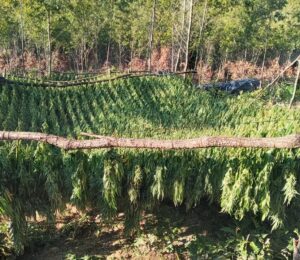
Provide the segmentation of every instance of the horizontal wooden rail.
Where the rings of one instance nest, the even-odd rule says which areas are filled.
[[[47,143],[66,150],[85,149],[116,148],[137,148],[170,150],[177,149],[194,149],[198,148],[221,147],[252,148],[300,148],[300,136],[299,134],[282,137],[256,138],[248,137],[203,137],[191,139],[179,140],[140,139],[128,138],[119,138],[107,136],[101,136],[83,133],[82,135],[94,138],[96,138],[87,140],[68,139],[64,137],[35,132],[22,132],[0,131],[0,141],[11,140],[22,140],[42,142]]]

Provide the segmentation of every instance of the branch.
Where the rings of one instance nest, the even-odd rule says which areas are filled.
[[[27,132],[18,132],[0,131],[0,141],[9,140],[22,140],[42,142],[50,144],[65,150],[86,149],[115,148],[135,148],[158,149],[166,150],[179,149],[189,149],[214,147],[259,148],[300,148],[300,134],[281,137],[260,138],[242,137],[202,137],[193,139],[177,140],[140,139],[128,138],[119,138],[106,136],[102,137],[97,135],[87,134],[92,137],[96,137],[98,139],[86,140],[66,139],[68,138],[43,133]]]
[[[300,60],[300,55],[292,62],[279,74],[272,80],[272,82],[267,85],[266,88],[268,88],[274,84],[279,78],[283,76],[286,71],[291,67],[299,60]],[[299,63],[298,66],[300,66]]]
[[[297,74],[294,85],[294,89],[292,97],[290,101],[289,108],[291,108],[296,95],[297,87],[300,74],[300,58],[298,61],[298,65]]]

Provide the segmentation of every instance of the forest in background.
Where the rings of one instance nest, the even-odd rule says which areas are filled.
[[[295,0],[130,0],[0,0],[0,73],[19,70],[29,71],[36,70],[46,75],[53,71],[95,71],[112,66],[121,69],[146,70],[164,70],[173,71],[195,69],[206,79],[219,78],[220,68],[228,67],[234,78],[250,75],[265,77],[276,74],[282,65],[298,55],[300,48],[300,1]]]

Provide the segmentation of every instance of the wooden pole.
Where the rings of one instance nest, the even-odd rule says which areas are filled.
[[[6,141],[21,140],[42,142],[50,144],[65,150],[88,149],[115,148],[158,149],[164,150],[187,149],[218,147],[250,148],[281,148],[279,149],[288,148],[288,149],[295,148],[300,148],[300,134],[281,137],[258,138],[254,137],[203,137],[191,139],[179,140],[140,139],[128,138],[120,138],[108,136],[99,136],[92,134],[81,134],[97,139],[88,140],[66,139],[68,138],[43,133],[33,132],[22,132],[0,131],[0,141]]]
[[[290,109],[292,105],[295,98],[297,88],[300,72],[300,60],[299,58],[298,62],[297,66],[298,64],[297,74],[294,85],[294,89],[292,97],[290,101],[289,107]]]

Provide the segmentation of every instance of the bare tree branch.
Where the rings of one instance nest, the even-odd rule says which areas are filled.
[[[214,147],[259,148],[300,148],[300,134],[281,137],[260,138],[242,137],[202,137],[193,139],[177,140],[140,139],[128,138],[119,138],[107,136],[99,136],[92,134],[84,134],[82,135],[90,136],[97,139],[87,140],[66,139],[68,138],[43,133],[29,132],[20,132],[0,131],[0,140],[4,141],[7,140],[22,140],[42,142],[47,143],[66,150],[85,149],[116,148],[135,148],[158,149],[166,150],[181,149],[189,149]]]
[[[269,84],[265,87],[268,88],[278,81],[290,67],[292,67],[299,59],[300,61],[300,55],[286,67],[285,68],[285,69],[272,80],[273,81],[269,83]],[[300,66],[299,64],[298,66]]]

